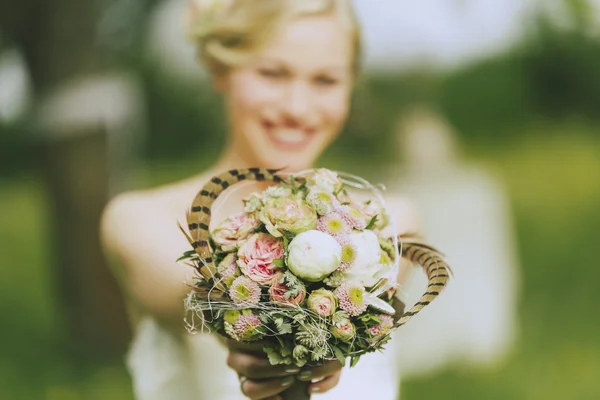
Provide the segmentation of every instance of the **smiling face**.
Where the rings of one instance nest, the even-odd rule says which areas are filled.
[[[348,32],[336,17],[324,15],[301,17],[286,25],[244,65],[233,68],[221,78],[218,84],[226,97],[231,133],[230,144],[246,164],[259,167],[278,168],[284,167],[293,172],[311,167],[314,161],[334,139],[341,129],[348,115],[349,101],[353,82],[353,51]]]

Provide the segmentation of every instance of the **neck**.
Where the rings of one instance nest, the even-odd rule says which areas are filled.
[[[227,145],[225,149],[215,164],[208,172],[211,174],[215,174],[234,169],[242,169],[256,167],[262,167],[265,165],[260,165],[261,163],[251,160],[244,151],[240,151],[235,148],[237,146]],[[282,167],[282,171],[292,171],[290,168]]]
[[[215,164],[211,169],[211,171],[218,173],[229,170],[236,169],[240,169],[254,167],[260,167],[246,158],[248,157],[236,150],[235,146],[228,145],[225,150]]]

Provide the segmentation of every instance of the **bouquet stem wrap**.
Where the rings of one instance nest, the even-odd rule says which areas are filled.
[[[310,387],[310,382],[300,381],[296,381],[290,388],[281,393],[284,400],[310,400],[311,397],[308,391],[309,385]]]
[[[237,271],[238,280],[243,282],[236,287],[241,291],[232,292],[235,285],[225,279],[224,275],[219,272],[218,265],[223,262],[223,254],[227,254],[234,258],[240,256],[235,253],[227,253],[222,245],[217,253],[212,249],[215,245],[211,238],[209,227],[211,220],[211,208],[214,202],[224,190],[239,182],[246,180],[263,181],[269,181],[297,190],[297,183],[305,187],[307,182],[303,179],[297,180],[286,180],[286,176],[278,175],[278,170],[258,168],[248,168],[250,169],[231,170],[214,177],[200,190],[194,199],[190,210],[187,215],[188,232],[179,226],[194,250],[186,252],[182,258],[191,261],[190,265],[195,268],[199,276],[199,281],[193,286],[191,296],[186,301],[187,308],[196,311],[201,311],[204,317],[213,322],[218,320],[216,331],[222,334],[227,333],[236,340],[245,341],[252,341],[267,338],[266,334],[266,319],[272,318],[273,325],[278,328],[271,328],[271,353],[276,348],[285,348],[285,345],[290,345],[293,350],[293,357],[291,349],[285,353],[270,354],[265,346],[265,351],[269,356],[270,363],[295,363],[300,366],[307,362],[306,347],[310,350],[310,340],[306,339],[307,335],[318,338],[320,333],[326,334],[327,340],[322,341],[316,346],[320,346],[324,352],[321,356],[308,358],[309,365],[320,360],[337,359],[344,364],[346,357],[351,357],[353,366],[361,355],[379,348],[389,340],[389,333],[406,323],[437,297],[447,284],[451,273],[450,268],[437,250],[413,236],[401,235],[396,238],[379,238],[379,242],[387,240],[389,249],[391,243],[398,248],[396,254],[420,266],[428,277],[428,287],[417,303],[412,306],[408,311],[404,312],[403,305],[398,307],[399,300],[395,297],[395,281],[390,285],[389,278],[383,279],[374,285],[364,284],[365,288],[360,288],[354,291],[339,292],[346,289],[345,282],[338,284],[335,292],[327,287],[327,279],[298,275],[290,262],[291,254],[286,252],[287,258],[283,257],[278,260],[282,276],[285,267],[283,263],[289,264],[285,274],[289,274],[286,281],[284,276],[279,285],[287,285],[296,282],[296,286],[301,281],[295,274],[304,279],[299,285],[302,287],[303,292],[299,294],[298,290],[287,293],[284,301],[282,295],[274,299],[272,290],[278,284],[273,281],[260,281],[264,278],[263,274],[257,280],[254,275],[247,276],[241,275],[235,263],[231,264]],[[284,231],[281,235],[276,230],[278,225],[268,225],[270,221],[262,221],[266,224],[262,226],[263,232],[256,234],[276,240],[282,239],[289,250],[290,246],[285,236],[288,234],[292,241],[303,233],[293,231],[297,226],[291,226],[291,233]],[[310,382],[295,381],[297,382],[283,393],[285,400],[303,400],[310,399],[307,389]],[[312,293],[324,304],[332,304],[340,309],[338,318],[336,313],[318,315],[319,309],[315,315],[314,300],[312,310],[310,296],[303,297]],[[348,307],[349,302],[355,301],[358,295],[359,301],[363,301],[363,294],[368,302],[359,309]],[[254,299],[247,310],[240,306],[241,297]],[[339,330],[340,326],[351,326],[352,340],[344,336],[344,332]],[[365,232],[377,219],[373,218],[368,225],[364,224],[352,232]],[[248,336],[247,332],[261,325],[261,320],[264,324],[262,332],[257,329],[254,336]],[[367,304],[380,312],[380,314],[366,312]],[[270,301],[263,302],[263,298],[268,295],[265,292],[269,285],[274,285],[269,289]],[[291,339],[292,330],[297,328],[301,330],[298,336]],[[293,199],[299,198],[298,191],[292,191],[288,198]],[[244,324],[244,329],[238,327],[232,328],[233,324],[243,320]],[[306,319],[295,319],[301,313],[312,314]],[[301,355],[304,351],[305,357],[301,364],[298,364],[297,353]],[[351,200],[346,194],[341,195],[346,203],[338,204],[350,204]],[[286,306],[278,306],[274,301],[290,302]],[[306,328],[303,324],[307,321],[313,321],[313,325]],[[200,306],[193,308],[192,301],[200,302]],[[341,186],[335,193],[336,197],[342,191]],[[330,172],[326,170],[325,178],[331,177]],[[314,208],[322,215],[328,211],[319,211],[318,207]],[[313,346],[312,350],[318,352],[320,348]],[[360,337],[358,333],[359,325],[362,329]],[[315,229],[314,225],[305,229],[306,230]],[[266,317],[261,312],[272,313]],[[259,310],[253,314],[252,308]],[[305,342],[301,341],[303,332]],[[212,305],[219,305],[223,308],[214,307]],[[382,281],[384,289],[380,290]],[[331,298],[333,302],[326,303]],[[257,282],[250,282],[253,278]],[[365,289],[371,287],[370,292]],[[326,319],[329,327],[324,323]],[[284,336],[288,342],[283,341]],[[264,308],[267,303],[269,308]],[[313,245],[319,244],[313,241]],[[332,273],[328,271],[325,275]],[[386,290],[389,286],[392,289]],[[307,315],[300,315],[301,318]],[[305,193],[305,198],[309,197]],[[350,215],[350,220],[354,216]],[[276,304],[276,308],[271,304]],[[297,343],[296,338],[300,338]],[[309,265],[309,269],[313,267]]]

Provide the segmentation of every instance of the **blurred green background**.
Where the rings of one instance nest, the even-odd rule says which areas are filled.
[[[505,181],[515,219],[522,279],[519,309],[520,334],[515,349],[505,362],[490,368],[468,368],[457,364],[431,375],[402,381],[402,399],[600,399],[600,319],[594,307],[600,303],[600,267],[595,250],[600,241],[600,56],[600,42],[588,34],[584,7],[574,3],[571,29],[558,28],[542,16],[532,21],[528,36],[507,51],[442,74],[424,69],[365,77],[356,95],[355,113],[344,134],[322,158],[321,165],[361,174],[376,181],[379,172],[400,160],[392,145],[395,118],[414,103],[435,107],[453,124],[461,142],[463,159],[491,169]],[[131,399],[131,385],[119,352],[103,352],[83,359],[73,356],[65,331],[65,314],[58,300],[62,285],[50,266],[54,243],[50,229],[52,208],[47,197],[39,152],[40,142],[28,115],[0,126],[0,399],[74,400],[79,399]],[[135,71],[143,85],[149,118],[142,155],[144,179],[132,184],[137,187],[158,185],[191,175],[213,162],[224,139],[221,110],[216,97],[207,93],[199,103],[198,92],[211,93],[209,88],[172,83],[148,60],[135,51],[116,59]]]

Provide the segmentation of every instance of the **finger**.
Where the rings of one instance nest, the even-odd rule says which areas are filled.
[[[288,377],[264,380],[254,380],[248,379],[241,384],[242,393],[253,400],[264,399],[276,396],[291,386],[295,380],[293,376]]]
[[[298,375],[298,379],[303,381],[307,381],[315,379],[320,379],[331,375],[341,370],[343,365],[337,360],[328,361],[321,365],[310,368],[303,369]]]
[[[228,356],[227,361],[228,366],[234,370],[239,374],[247,377],[251,379],[263,379],[277,377],[282,377],[297,374],[300,370],[299,368],[293,365],[278,365],[274,366],[269,363],[268,359],[264,356],[258,356],[251,354],[231,351]]]
[[[318,382],[314,383],[309,386],[309,393],[324,393],[330,390],[336,386],[339,382],[341,375],[341,371],[339,371]]]

